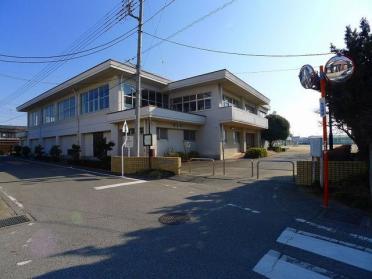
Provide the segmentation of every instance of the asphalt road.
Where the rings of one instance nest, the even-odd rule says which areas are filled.
[[[14,207],[31,215],[35,219],[28,223],[0,228],[0,278],[229,278],[372,278],[372,233],[370,220],[359,211],[348,209],[334,202],[328,210],[322,209],[320,199],[293,185],[290,174],[277,176],[277,172],[268,173],[259,181],[244,174],[242,178],[182,176],[154,181],[140,181],[48,164],[7,159],[3,156],[0,160],[0,193],[8,199],[13,198]],[[186,212],[192,219],[183,225],[163,225],[157,220],[161,215],[176,212]]]

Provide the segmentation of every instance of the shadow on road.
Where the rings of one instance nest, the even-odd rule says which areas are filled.
[[[124,233],[121,244],[109,247],[101,247],[89,246],[55,255],[50,257],[83,257],[96,262],[55,270],[40,276],[37,278],[253,278],[251,270],[259,258],[273,245],[278,234],[293,220],[293,216],[298,217],[298,207],[302,209],[301,216],[309,216],[319,213],[319,201],[300,190],[291,182],[291,176],[284,180],[269,180],[257,181],[226,191],[215,192],[203,195],[192,195],[186,198],[184,202],[173,206],[158,208],[148,213],[155,221],[163,214],[178,212],[188,213],[191,217],[191,221],[180,225],[158,225]]]

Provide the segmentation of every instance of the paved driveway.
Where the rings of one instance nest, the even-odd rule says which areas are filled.
[[[372,233],[364,214],[332,203],[332,208],[326,211],[321,208],[319,199],[296,187],[289,177],[282,176],[280,180],[274,175],[259,181],[248,177],[244,178],[220,177],[215,178],[183,176],[154,181],[140,181],[47,164],[10,160],[2,158],[0,164],[0,183],[2,194],[12,197],[26,211],[36,219],[31,222],[0,229],[0,278],[7,278],[176,278],[322,278],[344,276],[351,278],[372,278]],[[180,225],[162,225],[157,219],[165,213],[186,212],[191,216],[191,221]]]

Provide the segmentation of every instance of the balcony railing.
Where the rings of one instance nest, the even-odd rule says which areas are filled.
[[[221,122],[236,122],[245,124],[261,128],[267,129],[268,127],[268,120],[265,118],[247,111],[234,107],[221,107],[219,113],[218,111],[219,117]]]

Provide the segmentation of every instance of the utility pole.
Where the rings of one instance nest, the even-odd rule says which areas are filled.
[[[141,97],[141,63],[142,41],[142,36],[143,14],[143,0],[139,0],[139,12],[138,16],[133,15],[132,10],[132,0],[128,0],[127,7],[129,15],[134,18],[138,21],[138,28],[137,26],[138,31],[137,54],[136,77],[136,96],[135,119],[135,144],[134,148],[136,153],[135,152],[136,157],[140,157],[140,119]]]

